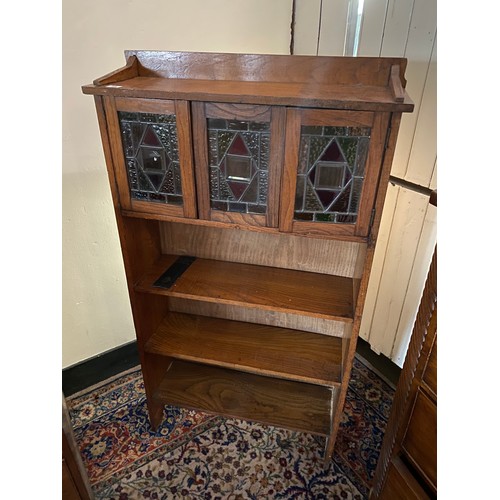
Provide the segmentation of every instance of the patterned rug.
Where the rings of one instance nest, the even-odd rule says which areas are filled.
[[[174,407],[165,407],[165,420],[156,433],[151,430],[147,413],[142,377],[139,367],[66,399],[76,437],[96,499],[225,499],[363,499],[367,497],[379,454],[394,390],[357,357],[354,366],[333,460],[326,464],[322,460],[324,438],[255,423],[218,417]]]

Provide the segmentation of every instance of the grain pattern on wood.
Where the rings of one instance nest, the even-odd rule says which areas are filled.
[[[424,372],[423,379],[435,401],[437,401],[437,336],[434,341],[428,361]]]
[[[119,229],[123,231],[122,245],[122,249],[127,275],[131,283],[135,283],[154,263],[161,255],[161,245],[160,243],[158,221],[122,217],[119,221]],[[124,236],[127,234],[134,234],[133,238]]]
[[[360,245],[358,254],[354,269],[353,276],[353,302],[356,308],[356,306],[360,289],[363,272],[363,268],[366,256],[366,251],[367,245]]]
[[[234,305],[221,304],[217,303],[182,299],[174,297],[169,297],[169,307],[170,311],[201,315],[226,319],[260,324],[310,332],[337,337],[343,337],[349,334],[351,324],[340,321],[330,320],[296,314],[277,311],[263,310]]]
[[[393,500],[397,499],[414,500],[430,500],[429,496],[414,477],[408,468],[399,457],[394,457],[389,467],[387,479],[383,489],[377,498],[381,500]]]
[[[167,311],[167,297],[159,296],[147,296],[135,293],[134,288],[135,281],[159,258],[161,249],[158,221],[148,219],[125,217],[120,212],[119,190],[115,179],[116,173],[111,144],[111,139],[108,130],[110,122],[105,120],[105,110],[101,98],[96,98],[96,106],[108,173],[112,192],[116,218],[127,279],[127,283],[134,320],[146,395],[148,399],[148,412],[151,423],[154,429],[160,424],[163,416],[163,405],[159,404],[153,400],[152,396],[168,367],[170,362],[166,356],[148,355],[143,351],[144,344],[157,329]],[[116,129],[114,134],[110,135],[116,139]],[[111,104],[111,112],[115,113]]]
[[[326,81],[332,84],[352,84],[386,86],[390,70],[394,64],[399,64],[402,78],[406,67],[406,58],[387,58],[302,56],[255,54],[234,54],[191,52],[172,52],[160,51],[128,50],[124,52],[126,59],[136,55],[140,63],[140,74],[157,76],[167,78],[222,80],[230,80],[308,83],[312,85]]]
[[[426,394],[418,390],[407,430],[401,445],[403,451],[410,460],[413,466],[433,485],[435,490],[437,487],[437,407]]]
[[[104,108],[102,101],[98,98],[96,104],[103,146],[111,185],[116,218],[124,262],[140,357],[146,395],[148,399],[148,412],[151,423],[154,429],[161,423],[163,412],[163,406],[153,401],[152,396],[170,363],[169,359],[165,356],[147,355],[143,352],[143,345],[156,330],[167,312],[167,297],[159,296],[146,296],[134,292],[133,286],[135,282],[160,255],[159,223],[153,220],[123,217],[119,209],[119,198],[118,189],[114,181],[114,166]]]
[[[177,99],[207,102],[217,102],[308,107],[374,111],[413,111],[413,103],[406,93],[404,102],[395,102],[391,91],[388,87],[340,85],[322,84],[308,85],[301,83],[240,82],[234,81],[194,80],[180,80],[149,77],[137,77],[109,86],[85,86],[81,89],[87,94],[110,95],[118,97],[141,97],[157,99]]]
[[[261,106],[242,104],[207,103],[205,105],[206,118],[220,118],[232,120],[245,120],[263,122],[269,122],[271,117],[271,108],[268,106]]]
[[[365,167],[365,176],[358,211],[358,219],[356,223],[356,227],[355,234],[366,236],[370,230],[370,224],[372,217],[377,189],[381,178],[381,174],[385,150],[384,149],[388,132],[387,130],[390,118],[390,113],[376,113],[370,139],[370,145],[368,155],[367,163]]]
[[[172,362],[170,358],[145,352],[141,349],[139,353],[144,384],[146,395],[148,402],[147,408],[151,425],[154,430],[160,425],[163,419],[163,411],[164,405],[153,397],[160,384],[163,380],[164,376]]]
[[[225,229],[238,230],[271,234],[279,234],[279,230],[274,228],[244,224],[236,224],[211,220],[205,220],[200,218],[196,219],[187,219],[180,216],[174,216],[155,213],[143,211],[143,212],[122,209],[121,214],[126,217],[154,220],[168,222],[183,223],[190,226],[200,226]],[[368,238],[364,237],[338,234],[333,238],[338,241],[354,242],[366,244]],[[312,235],[304,234],[296,234],[293,236],[304,237],[310,237],[316,240],[333,240],[332,235],[316,234]]]
[[[81,498],[74,481],[73,480],[66,460],[63,457],[62,462],[62,498],[66,500],[81,500]],[[63,449],[64,451],[64,444],[65,438],[63,433]]]
[[[356,127],[372,127],[374,120],[374,114],[370,112],[354,111],[324,110],[316,109],[301,109],[300,112],[301,122],[303,125],[322,126]]]
[[[366,244],[342,241],[287,236],[287,235],[223,229],[203,226],[190,226],[174,223],[160,223],[160,230],[163,254],[191,255],[203,258],[277,267],[349,277],[355,276],[358,271],[360,255],[364,258]]]
[[[135,282],[160,255],[160,245],[158,221],[123,217],[117,211],[117,221],[126,273],[129,292],[140,357],[146,395],[152,402],[148,406],[148,411],[151,423],[154,429],[160,424],[162,417],[162,407],[153,402],[151,398],[165,372],[169,363],[168,358],[152,355],[146,358],[143,351],[144,345],[150,337],[157,329],[168,309],[168,298],[161,296],[147,296],[135,292],[133,286]]]
[[[139,352],[146,395],[151,402],[148,406],[148,412],[151,423],[154,429],[160,424],[163,416],[163,407],[155,403],[151,398],[168,367],[169,363],[168,358],[151,355],[147,356],[144,352],[144,345],[156,330],[167,312],[168,298],[163,296],[147,296],[143,294],[136,293],[133,288],[133,284],[139,275],[143,274],[145,265],[158,255],[159,250],[158,231],[157,223],[145,220],[128,218],[118,216],[117,220],[122,242],[122,248],[137,339],[137,343]],[[126,238],[131,234],[135,234],[135,238]]]
[[[119,217],[120,204],[120,200],[118,187],[115,174],[115,167],[112,154],[109,135],[108,126],[106,120],[106,116],[103,97],[98,96],[94,96],[96,111],[101,139],[106,165],[108,177],[113,203],[113,205],[116,217]]]
[[[401,113],[392,113],[390,118],[387,143],[383,158],[383,163],[380,175],[374,210],[375,209],[373,221],[370,232],[368,243],[369,247],[375,245],[377,238],[383,211],[384,203],[389,183],[389,178],[393,161],[401,119]]]
[[[210,220],[210,195],[209,172],[208,145],[205,109],[205,104],[195,102],[191,104],[193,137],[197,137],[193,144],[196,179],[197,198],[198,212],[198,218],[205,220]]]
[[[175,102],[175,109],[177,130],[179,153],[182,186],[183,208],[183,215],[187,218],[194,218],[197,216],[196,195],[194,165],[193,152],[193,138],[192,138],[190,105],[189,102],[179,100]]]
[[[118,117],[113,97],[104,97],[103,101],[108,127],[109,144],[112,156],[112,162],[114,166],[115,177],[119,195],[119,200],[121,208],[128,209],[132,209],[128,181],[122,147],[120,128]]]
[[[292,312],[321,318],[352,322],[353,313],[352,294],[352,280],[349,278],[261,266],[197,258],[171,288],[167,289],[154,287],[153,283],[169,266],[175,256],[167,256],[160,258],[138,283],[136,290],[145,292],[213,302],[246,306],[285,312]]]
[[[286,118],[285,150],[283,171],[282,174],[282,183],[280,209],[279,224],[280,231],[290,233],[293,228],[293,223],[297,177],[297,169],[299,156],[301,121],[301,114],[299,109],[287,109]]]
[[[353,340],[352,335],[353,325],[351,324],[346,325],[346,326],[342,340],[342,375],[346,369],[346,360],[348,359],[348,355],[349,349],[351,345],[351,341],[356,343],[357,339]]]
[[[139,75],[139,65],[137,57],[135,55],[131,55],[127,57],[127,61],[125,66],[109,73],[100,78],[96,79],[93,83],[97,86],[102,85],[106,85],[133,78]]]
[[[269,179],[266,220],[266,225],[270,227],[278,227],[279,223],[279,207],[281,196],[281,179],[284,156],[286,121],[286,109],[278,107],[273,107],[271,111],[270,147],[269,158]]]
[[[355,306],[354,319],[352,333],[352,340],[349,344],[348,350],[344,360],[344,369],[342,377],[342,384],[338,396],[338,402],[333,414],[331,432],[328,441],[326,455],[330,457],[332,454],[341,419],[346,397],[354,359],[356,351],[356,347],[366,296],[374,254],[376,238],[380,223],[381,214],[387,188],[391,165],[398,132],[401,114],[392,114],[389,124],[390,132],[387,147],[384,154],[379,183],[375,200],[375,214],[369,237],[368,247],[367,245],[362,275],[356,302]]]
[[[154,398],[164,403],[208,412],[231,417],[247,419],[297,430],[320,434],[328,433],[330,425],[330,403],[332,391],[326,387],[285,380],[277,379],[210,366],[175,360],[172,364],[156,393]]]
[[[134,199],[130,199],[130,205],[131,209],[140,213],[155,213],[155,214],[179,218],[184,216],[184,211],[182,206],[178,205],[174,205],[163,203],[146,202]]]
[[[357,259],[354,267],[353,278],[360,279],[362,278],[363,273],[363,269],[366,256],[367,245],[366,244],[362,244],[358,247],[359,251],[358,249]]]
[[[343,236],[347,241],[354,237],[356,230],[356,224],[340,224],[328,223],[314,222],[294,220],[292,223],[292,229],[293,233],[308,236],[315,237],[313,238],[324,236],[322,237],[341,239]],[[359,236],[360,238],[364,238],[364,236]]]
[[[135,99],[117,97],[115,100],[115,106],[117,111],[122,111],[159,114],[175,115],[175,101],[169,100],[150,99],[134,98]]]
[[[266,227],[266,218],[264,215],[254,214],[250,214],[234,212],[214,210],[210,210],[210,218],[212,221],[225,223],[230,224],[254,226],[258,228]]]
[[[63,475],[62,479],[63,495],[63,500],[92,500],[94,497],[90,483],[73,430],[70,417],[65,399],[63,394],[62,401],[62,449]]]
[[[430,354],[433,343],[437,335],[437,252],[435,251],[428,274],[404,364],[398,383],[385,433],[381,451],[373,481],[373,488],[369,499],[387,498],[383,492],[392,487],[391,464],[401,455],[401,444],[409,425],[417,393],[420,392],[419,387],[425,388],[425,384],[421,384],[422,377]],[[417,430],[417,434],[425,434],[427,428],[432,429],[436,427],[436,421],[426,422],[424,426]],[[433,415],[432,411],[427,413],[426,420]]]
[[[394,65],[391,67],[390,82],[390,87],[394,97],[395,101],[400,102],[404,102],[404,89],[400,77],[400,73],[398,65]]]
[[[204,363],[287,379],[326,385],[331,385],[340,382],[340,371],[342,355],[342,340],[338,338],[276,327],[180,313],[169,313],[145,347],[146,351],[189,361]]]

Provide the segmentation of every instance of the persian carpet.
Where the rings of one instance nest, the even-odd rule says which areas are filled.
[[[216,416],[169,406],[164,407],[165,420],[155,433],[150,429],[141,371],[138,367],[68,398],[67,402],[76,438],[96,499],[178,499],[363,499],[367,497],[379,454],[394,392],[393,388],[357,357],[354,365],[333,459],[326,465],[321,458],[325,439],[310,434],[295,432],[261,424]]]

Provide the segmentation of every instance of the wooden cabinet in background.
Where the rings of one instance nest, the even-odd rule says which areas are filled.
[[[435,249],[403,368],[398,383],[370,495],[370,499],[423,499],[436,498],[437,494],[437,251]]]
[[[348,385],[379,224],[402,112],[412,111],[413,106],[404,89],[406,60],[399,58],[359,58],[126,51],[127,65],[83,87],[84,93],[94,95],[126,271],[152,427],[160,425],[165,403],[316,433],[326,437],[325,457],[331,456]]]
[[[66,404],[64,395],[62,401],[62,496],[62,500],[93,500],[94,496],[90,484],[85,467],[82,460],[78,446],[75,439],[68,410]]]

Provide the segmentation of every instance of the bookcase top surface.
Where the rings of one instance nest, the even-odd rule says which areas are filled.
[[[403,58],[282,55],[150,51],[128,49],[125,53],[126,65],[96,80],[92,84],[83,86],[83,92],[87,94],[164,99],[178,99],[240,103],[306,106],[325,108],[391,111],[413,111],[413,103],[404,89],[406,82],[404,75],[407,61]]]

